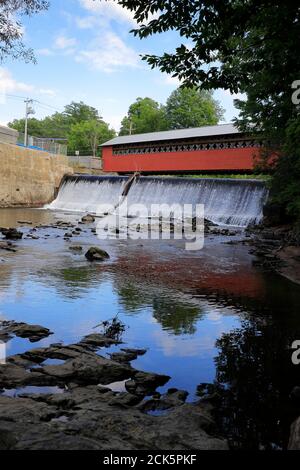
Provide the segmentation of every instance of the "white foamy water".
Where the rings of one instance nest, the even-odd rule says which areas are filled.
[[[128,207],[132,204],[142,204],[149,208],[153,204],[204,204],[205,217],[213,222],[218,224],[245,227],[252,223],[258,223],[262,217],[263,206],[268,196],[268,190],[263,182],[254,180],[222,179],[208,178],[204,179],[143,177],[133,183],[128,195]],[[67,177],[61,187],[57,199],[47,207],[56,210],[97,213],[99,205],[106,204],[117,205],[128,180],[126,177],[113,177],[107,176],[99,177],[80,176],[76,177]]]

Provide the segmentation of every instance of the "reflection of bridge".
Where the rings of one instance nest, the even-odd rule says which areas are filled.
[[[131,172],[136,171],[152,173],[201,172],[205,171],[238,172],[252,171],[254,167],[254,160],[257,155],[262,143],[239,131],[231,124],[195,128],[118,137],[103,144],[103,170],[109,172]]]

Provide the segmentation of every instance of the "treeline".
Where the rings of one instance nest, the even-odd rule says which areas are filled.
[[[172,92],[165,105],[163,105],[148,97],[144,98],[139,98],[130,106],[126,115],[122,121],[119,135],[125,135],[194,127],[217,124],[223,115],[223,110],[210,91],[200,91],[195,88],[179,88]],[[62,139],[67,141],[69,154],[74,154],[76,150],[82,155],[100,155],[101,151],[99,145],[117,135],[116,131],[108,123],[104,121],[97,109],[82,102],[73,102],[65,106],[63,113],[57,112],[43,119],[29,118],[28,123],[28,134],[39,137]],[[8,126],[20,132],[24,132],[25,120],[21,119],[10,122]]]

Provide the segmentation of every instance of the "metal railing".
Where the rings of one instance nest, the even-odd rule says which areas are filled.
[[[35,150],[44,151],[56,155],[67,155],[67,145],[57,142],[57,139],[45,138],[31,136],[29,135],[27,139],[27,147]],[[17,144],[18,145],[25,147],[24,140],[24,133],[19,133]]]

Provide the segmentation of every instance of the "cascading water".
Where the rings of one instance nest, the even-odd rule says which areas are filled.
[[[128,207],[132,204],[142,204],[150,208],[151,204],[204,204],[206,218],[217,224],[245,227],[252,223],[257,223],[261,220],[263,207],[268,195],[268,191],[264,183],[256,180],[204,178],[183,178],[141,177],[132,184],[128,196]],[[60,189],[57,199],[48,206],[50,209],[81,212],[92,212],[96,213],[99,205],[106,204],[117,206],[128,179],[124,177],[103,176],[99,177],[85,176],[75,176],[66,178]]]
[[[59,210],[77,212],[87,212],[96,213],[98,209],[99,205],[108,204],[117,205],[126,184],[127,178],[111,176],[107,176],[101,177],[84,175],[82,176],[69,176],[65,178],[61,186],[57,197],[47,208],[55,210]]]

